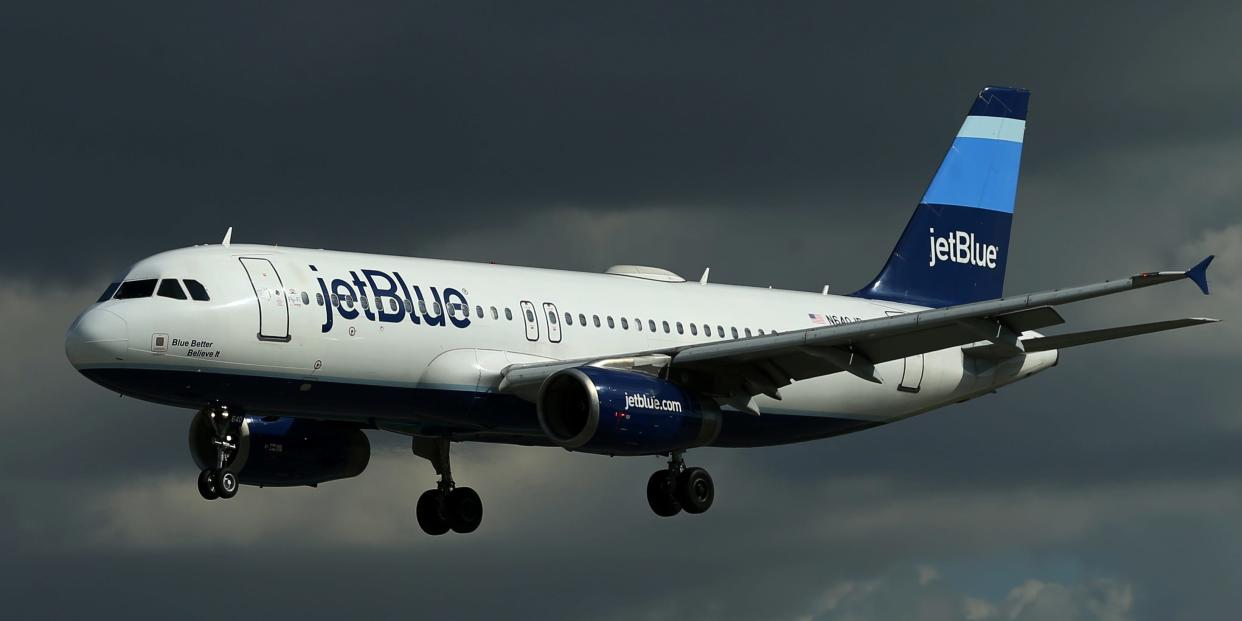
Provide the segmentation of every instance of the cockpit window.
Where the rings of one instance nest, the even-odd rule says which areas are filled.
[[[155,291],[157,279],[144,279],[124,282],[120,285],[115,295],[115,299],[130,299],[150,297]]]
[[[197,280],[186,279],[184,282],[185,286],[188,291],[191,298],[197,301],[209,301],[210,298],[204,286]]]
[[[119,287],[121,283],[119,282],[113,282],[107,287],[105,291],[100,297],[97,301],[97,303],[101,303],[108,300],[112,298],[114,293],[116,292]]]
[[[157,292],[158,296],[180,300],[186,299],[186,294],[176,279],[165,279],[160,282]]]

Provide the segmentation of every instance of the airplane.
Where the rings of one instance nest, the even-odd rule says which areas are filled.
[[[758,447],[808,441],[857,432],[992,393],[1057,364],[1061,349],[1217,321],[1209,318],[1187,318],[1053,335],[1038,331],[1064,323],[1056,306],[1188,278],[1206,295],[1209,257],[1187,270],[1151,272],[1089,285],[1004,297],[1002,293],[1029,96],[1024,88],[988,87],[981,90],[886,264],[869,284],[848,295],[735,286],[686,279],[663,268],[618,264],[602,274],[273,246],[232,244],[230,227],[221,243],[171,250],[140,260],[77,317],[66,334],[66,356],[81,375],[118,394],[195,411],[189,427],[189,451],[200,469],[197,489],[206,500],[233,498],[240,486],[307,486],[358,476],[370,460],[367,429],[410,436],[413,454],[430,461],[439,481],[416,501],[417,523],[429,535],[475,532],[484,509],[478,493],[453,481],[449,453],[452,441],[551,447],[610,456],[666,456],[669,462],[648,479],[647,500],[654,514],[665,517],[708,511],[715,498],[714,482],[705,468],[686,466],[685,453],[699,447]]]

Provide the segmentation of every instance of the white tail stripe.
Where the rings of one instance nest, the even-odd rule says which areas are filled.
[[[967,116],[956,137],[963,138],[981,138],[1001,140],[1022,143],[1026,122],[1022,120],[999,117],[985,116]]]

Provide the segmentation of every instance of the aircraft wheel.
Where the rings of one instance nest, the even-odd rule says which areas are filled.
[[[426,490],[419,498],[416,507],[416,515],[419,525],[426,534],[435,536],[445,534],[449,529],[449,525],[444,515],[445,493],[437,489]]]
[[[647,499],[653,512],[662,517],[669,517],[677,515],[681,510],[681,505],[677,498],[676,489],[676,476],[672,471],[665,469],[654,472],[649,479],[647,486]]]
[[[454,532],[463,534],[475,531],[481,523],[483,508],[480,496],[470,487],[458,487],[450,491],[445,498],[443,513],[449,526]]]
[[[214,500],[220,497],[214,482],[211,471],[205,469],[200,472],[197,482],[199,494],[206,500]]]
[[[702,468],[693,467],[683,470],[677,478],[677,495],[682,507],[687,513],[696,514],[702,513],[710,508],[714,500],[714,484],[709,474]]]
[[[225,499],[231,499],[237,494],[239,487],[239,482],[235,473],[226,470],[222,470],[213,478],[218,481],[217,488],[220,498]]]

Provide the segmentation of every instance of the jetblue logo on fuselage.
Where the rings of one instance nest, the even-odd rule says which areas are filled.
[[[951,231],[947,235],[937,237],[934,229],[929,229],[930,235],[930,255],[929,266],[933,267],[940,263],[951,262],[995,269],[999,250],[997,245],[983,243],[976,240],[974,233],[959,231]]]
[[[404,278],[395,271],[390,274],[379,270],[363,269],[349,272],[349,278],[335,278],[328,282],[323,278],[316,278],[325,302],[325,319],[320,329],[325,334],[333,328],[335,313],[345,320],[354,320],[359,318],[386,323],[400,323],[407,320],[414,324],[433,326],[451,325],[458,328],[467,328],[471,322],[468,302],[462,292],[454,288],[427,287],[427,295],[419,285],[408,285]],[[313,266],[309,266],[313,272],[319,271]]]

